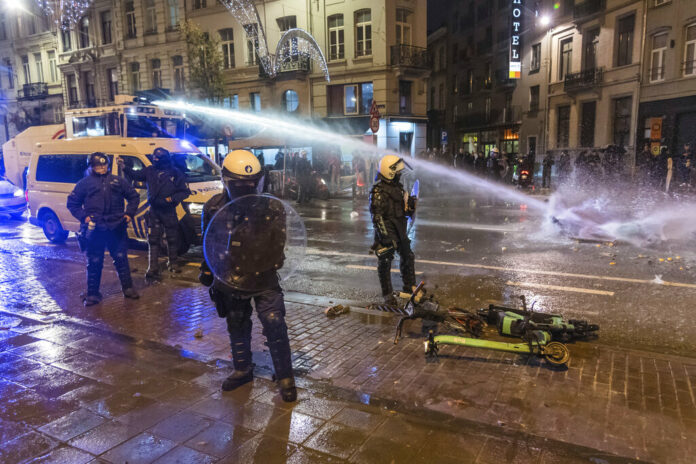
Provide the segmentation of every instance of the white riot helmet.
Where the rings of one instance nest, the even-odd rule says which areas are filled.
[[[224,160],[222,166],[222,180],[231,200],[241,196],[256,193],[256,189],[263,175],[263,171],[257,157],[247,150],[234,150],[227,155]]]
[[[401,173],[406,167],[410,167],[404,160],[404,159],[396,155],[386,155],[380,160],[379,169],[379,174],[386,179],[391,180],[398,179]]]

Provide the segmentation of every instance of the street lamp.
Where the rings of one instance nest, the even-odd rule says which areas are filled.
[[[545,27],[549,25],[551,20],[550,15],[546,14],[545,14],[541,16],[539,20],[540,25]]]

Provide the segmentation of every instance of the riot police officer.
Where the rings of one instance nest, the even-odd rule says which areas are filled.
[[[407,165],[403,159],[395,155],[386,155],[380,161],[377,181],[373,186],[370,193],[370,208],[375,234],[375,241],[373,248],[378,258],[378,274],[383,296],[386,304],[395,304],[391,279],[391,264],[396,251],[400,257],[400,269],[404,292],[412,292],[415,285],[414,255],[410,247],[410,241],[407,235],[407,216],[411,216],[415,213],[416,199],[408,195],[400,182],[401,173]]]
[[[179,203],[189,196],[190,192],[185,181],[185,176],[181,171],[172,165],[171,157],[168,150],[158,147],[152,153],[152,165],[140,170],[135,170],[125,165],[123,159],[119,158],[118,163],[130,179],[147,182],[148,200],[150,207],[146,217],[148,228],[148,269],[145,276],[149,282],[162,280],[159,268],[159,259],[163,232],[166,237],[168,256],[168,271],[179,274],[180,270],[177,264],[179,231],[176,208]]]
[[[133,187],[124,179],[109,173],[109,159],[104,153],[96,152],[90,155],[88,159],[89,174],[77,183],[67,199],[67,208],[71,213],[83,226],[83,233],[86,228],[87,280],[87,291],[83,301],[86,307],[99,303],[103,297],[99,292],[104,256],[104,249],[108,249],[119,277],[124,297],[132,299],[140,298],[134,289],[127,256],[128,243],[127,228],[138,208],[139,196]],[[124,200],[128,203],[124,212]]]
[[[227,266],[231,275],[223,279],[211,272],[214,265],[208,262],[209,256],[202,262],[199,278],[202,284],[208,286],[211,298],[214,302],[219,316],[226,318],[232,353],[234,372],[222,383],[222,390],[230,391],[253,380],[253,369],[251,345],[252,316],[252,299],[266,337],[282,399],[287,402],[295,401],[297,394],[295,386],[285,315],[284,300],[276,269],[282,266],[285,222],[277,220],[276,224],[282,224],[282,236],[269,234],[265,228],[258,236],[250,231],[236,243],[243,248],[234,256],[235,266]],[[214,215],[232,200],[255,193],[263,172],[257,158],[250,151],[236,150],[227,155],[222,166],[222,180],[226,190],[216,195],[206,202],[203,209],[202,226],[206,234],[212,233],[208,227]],[[275,268],[261,272],[253,272],[253,266],[246,262],[257,260],[253,252],[244,249],[246,241],[262,240],[254,246],[279,250],[276,254],[279,261]],[[273,217],[285,219],[285,212],[278,200],[281,210],[270,212],[266,209],[250,207],[244,211],[236,212],[230,222],[242,216],[246,222],[255,222],[253,216],[263,210],[264,218]],[[212,240],[207,234],[205,240]],[[265,200],[269,197],[258,197]]]

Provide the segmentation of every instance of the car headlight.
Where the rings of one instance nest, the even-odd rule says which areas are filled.
[[[24,191],[20,189],[16,189],[13,193],[13,196],[16,197],[24,197]]]
[[[189,213],[193,215],[201,215],[203,211],[203,207],[204,205],[203,203],[199,203],[189,202],[188,205]]]

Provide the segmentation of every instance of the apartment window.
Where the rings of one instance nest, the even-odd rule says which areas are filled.
[[[288,16],[277,18],[276,21],[279,27],[281,34],[288,30],[296,28],[296,16]],[[288,56],[292,52],[296,52],[298,49],[298,42],[296,38],[292,38],[288,43],[288,41],[284,41],[282,51],[283,55]]]
[[[412,81],[399,80],[399,110],[400,114],[412,114]]]
[[[444,109],[445,107],[444,101],[445,95],[445,87],[443,82],[439,86],[438,108],[439,109]]]
[[[297,92],[293,90],[287,90],[283,93],[282,100],[282,108],[287,112],[294,112],[298,109],[299,103],[299,98]]]
[[[162,88],[162,78],[161,61],[162,60],[158,59],[151,60],[152,76],[152,84],[153,88]]]
[[[655,35],[652,38],[651,65],[650,70],[650,82],[655,82],[664,80],[664,63],[668,39],[668,35],[667,32]]]
[[[569,147],[570,116],[570,106],[559,106],[557,109],[557,147]]]
[[[157,26],[156,9],[155,0],[145,0],[145,32],[149,34],[153,34],[157,32]]]
[[[485,120],[488,121],[491,119],[491,111],[492,101],[490,97],[486,97],[485,102]]]
[[[85,91],[84,95],[86,99],[87,105],[91,107],[96,106],[96,100],[94,84],[93,74],[88,71],[82,73],[82,79]]]
[[[67,74],[68,101],[70,106],[75,106],[79,104],[78,96],[78,92],[76,78],[75,74]]]
[[[234,68],[235,66],[234,46],[233,35],[233,28],[227,28],[219,31],[220,36],[223,59],[223,68],[226,69]]]
[[[41,53],[35,53],[34,56],[36,74],[37,82],[45,82],[43,69],[42,58]]]
[[[167,0],[168,8],[168,17],[169,21],[168,26],[169,29],[174,29],[178,26],[179,20],[179,9],[178,0]]]
[[[118,96],[118,74],[116,68],[106,69],[107,83],[108,81],[109,97],[110,101],[114,101],[117,94]]]
[[[1,12],[0,13],[0,40],[6,40],[7,38],[6,18],[5,13]]]
[[[140,65],[138,62],[130,63],[130,78],[131,90],[134,92],[140,90]]]
[[[467,92],[465,93],[469,94],[473,93],[474,89],[474,74],[473,70],[468,70],[467,73],[467,80],[466,84],[467,88],[466,87]]]
[[[530,86],[530,112],[534,112],[538,111],[539,107],[540,95],[540,85]]]
[[[530,66],[530,73],[538,72],[540,70],[541,56],[541,42],[536,44],[532,45],[531,61]]]
[[[631,15],[626,17],[625,17],[618,20],[617,31],[618,36],[617,39],[617,66],[624,66],[632,63],[632,58],[633,40],[635,20],[635,15]]]
[[[79,48],[89,48],[90,44],[89,33],[89,17],[83,17],[79,22],[78,28]]]
[[[5,58],[4,61],[5,69],[7,74],[8,80],[8,88],[13,90],[14,86],[14,81],[13,68],[11,60],[9,58]]]
[[[353,114],[358,114],[358,94],[357,85],[345,85],[344,88],[344,114],[348,115]]]
[[[174,71],[174,87],[175,91],[180,91],[184,90],[184,74],[183,57],[179,55],[172,57],[172,63]]]
[[[595,126],[596,116],[596,102],[594,101],[582,103],[581,109],[582,113],[581,115],[580,136],[580,146],[585,147],[593,147],[594,145]]]
[[[28,35],[33,35],[37,33],[35,16],[34,18],[33,14],[30,15],[32,16],[27,16],[26,18],[26,22],[28,30]]]
[[[572,63],[572,38],[569,38],[561,40],[560,45],[559,73],[559,80],[564,80],[567,74],[570,74]]]
[[[108,44],[112,43],[112,33],[111,29],[112,25],[112,20],[111,11],[104,11],[100,13],[101,22],[102,38],[102,44]]]
[[[135,14],[134,1],[132,0],[130,1],[126,1],[125,5],[126,23],[126,34],[127,38],[133,38],[137,37],[136,18]]]
[[[56,124],[63,123],[64,121],[64,115],[63,108],[62,104],[56,104],[53,108],[53,122]]]
[[[71,50],[71,31],[69,30],[63,30],[61,33],[62,40],[63,46],[63,51],[66,52]]]
[[[630,144],[630,134],[631,116],[632,96],[613,99],[613,143],[620,146],[625,146]]]
[[[356,44],[356,56],[368,56],[372,54],[371,18],[371,10],[369,9],[355,11]]]
[[[587,31],[583,35],[583,70],[591,70],[597,68],[597,49],[599,41],[599,27],[591,30]]]
[[[24,78],[24,83],[27,84],[31,83],[31,75],[29,61],[28,56],[25,55],[21,57],[23,70]]]
[[[244,26],[245,32],[246,32],[247,66],[254,66],[258,64],[258,57],[257,53],[259,41],[258,36],[258,24],[249,24]]]
[[[328,17],[329,41],[329,60],[335,60],[344,59],[345,55],[344,34],[344,22],[342,14],[337,14]]]
[[[258,92],[254,92],[250,93],[250,106],[252,110],[256,112],[260,112],[261,110],[261,104],[260,93]]]
[[[696,75],[696,24],[693,24],[686,27],[685,36],[685,46],[684,69],[684,74],[687,76],[691,76]]]
[[[410,17],[411,13],[409,10],[402,8],[396,8],[396,44],[411,45],[411,26],[409,22]]]
[[[48,57],[50,82],[56,82],[59,80],[58,75],[56,56],[55,50],[51,50],[47,52]]]
[[[230,109],[238,109],[238,94],[234,94],[232,95],[224,98],[223,101],[223,106]]]
[[[201,9],[206,8],[206,0],[194,0],[193,3],[193,9]]]

